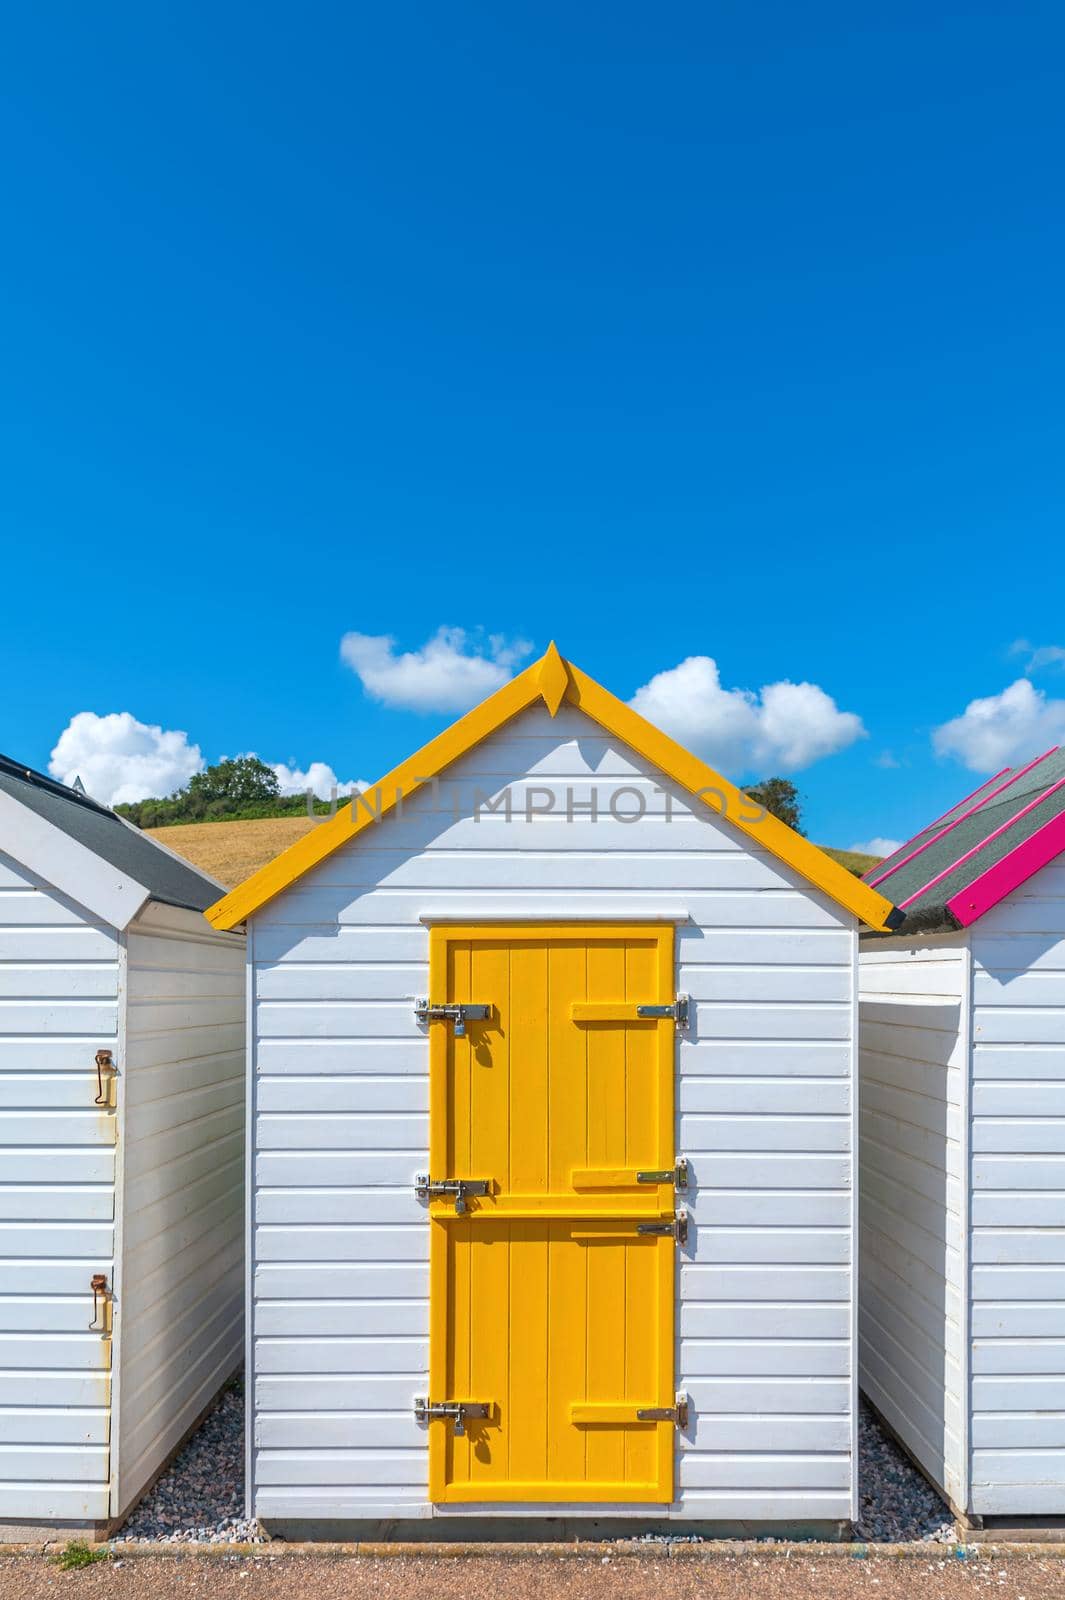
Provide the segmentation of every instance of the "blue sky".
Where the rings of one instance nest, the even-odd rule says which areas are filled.
[[[904,836],[995,767],[1065,739],[1065,621],[1062,616],[1064,14],[1055,5],[419,5],[384,7],[207,4],[21,7],[8,15],[0,87],[6,229],[0,264],[5,695],[0,748],[42,767],[73,717],[65,749],[113,788],[181,771],[191,742],[207,760],[249,749],[303,771],[321,761],[344,779],[373,779],[451,719],[458,688],[494,681],[550,640],[625,699],[633,696],[740,779],[790,769],[806,796],[809,832],[826,843]],[[761,690],[785,682],[816,686],[800,695]]]

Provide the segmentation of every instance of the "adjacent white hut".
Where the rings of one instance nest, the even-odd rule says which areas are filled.
[[[241,1359],[243,1344],[243,937],[211,931],[202,914],[221,887],[103,807],[37,773],[0,757],[0,1370],[0,1541],[34,1537],[57,1525],[100,1533],[122,1519]]]
[[[248,924],[252,1156],[249,1510],[278,1532],[410,1533],[433,1518],[433,1537],[612,1523],[840,1530],[855,1516],[852,1114],[858,920],[888,925],[891,906],[551,650],[546,656],[207,913],[219,929]]]
[[[908,918],[900,937],[863,939],[861,962],[861,1386],[956,1512],[976,1522],[1065,1517],[1065,751],[1054,750],[1018,771],[1003,771],[870,874],[873,885],[897,901]]]

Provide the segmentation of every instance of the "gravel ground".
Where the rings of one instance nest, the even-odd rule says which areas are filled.
[[[244,1395],[239,1379],[222,1394],[219,1404],[135,1511],[117,1537],[141,1543],[261,1542],[255,1523],[243,1517]],[[874,1542],[954,1542],[954,1520],[940,1498],[882,1431],[865,1405],[859,1418],[861,1515],[857,1530],[860,1537]]]
[[[270,1554],[268,1545],[261,1557],[136,1557],[63,1572],[41,1557],[0,1558],[0,1582],[4,1600],[55,1600],[68,1588],[82,1600],[193,1600],[340,1600],[601,1600],[769,1600],[974,1600],[994,1594],[998,1600],[1065,1600],[1065,1562],[1037,1555],[1003,1560],[981,1557],[963,1561],[945,1553],[895,1559],[742,1554],[685,1560],[658,1555],[569,1557],[565,1559],[420,1557],[338,1559]]]

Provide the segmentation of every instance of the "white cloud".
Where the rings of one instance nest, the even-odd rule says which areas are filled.
[[[306,770],[283,763],[271,763],[272,769],[278,777],[281,796],[303,795],[310,788],[318,799],[330,800],[335,792],[338,797],[344,797],[365,789],[369,786],[366,781],[358,780],[343,782],[338,780],[332,767],[322,761],[312,761]]]
[[[1017,680],[999,694],[970,701],[963,714],[934,729],[932,739],[937,755],[953,757],[970,770],[978,773],[991,772],[1032,759],[1044,750],[1065,740],[1065,700],[1049,699],[1026,678]]]
[[[153,797],[162,797],[185,785],[205,765],[199,746],[190,744],[186,733],[141,723],[128,712],[99,715],[87,710],[74,715],[51,753],[49,772],[68,786],[79,775],[89,795],[104,804],[113,805]]]
[[[525,640],[508,641],[499,635],[470,637],[463,628],[443,627],[421,649],[397,654],[394,638],[350,632],[343,636],[340,647],[341,658],[358,675],[367,694],[387,706],[422,711],[465,711],[509,680],[515,667],[532,649]]]
[[[706,656],[694,656],[655,676],[630,701],[636,710],[731,775],[755,773],[760,776],[800,770],[866,736],[860,716],[839,710],[833,698],[815,684],[783,681],[764,686],[759,692],[722,688],[717,662]]]
[[[1025,665],[1025,674],[1029,675],[1050,668],[1065,668],[1065,647],[1051,645],[1038,647],[1034,646],[1027,639],[1017,639],[1010,647],[1010,655],[1026,655],[1028,659]]]
[[[874,856],[883,859],[892,855],[901,848],[902,841],[877,836],[865,841],[856,842],[849,846],[850,851],[856,853]]]

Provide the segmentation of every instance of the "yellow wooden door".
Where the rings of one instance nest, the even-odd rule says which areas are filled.
[[[674,1020],[638,1017],[637,1005],[669,1006],[674,1000],[673,928],[665,925],[531,925],[438,927],[431,934],[430,1005],[488,1005],[484,1020],[431,1021],[430,1179],[485,1182],[488,1192],[431,1197],[431,1404],[485,1406],[487,1415],[435,1416],[430,1423],[430,1497],[436,1501],[669,1502],[673,1497],[674,1421],[637,1415],[674,1406]]]

